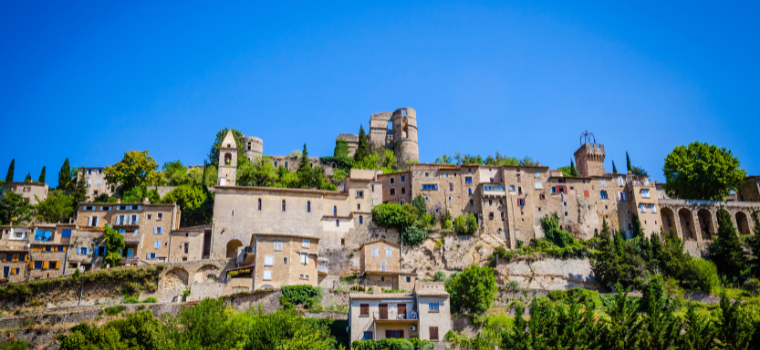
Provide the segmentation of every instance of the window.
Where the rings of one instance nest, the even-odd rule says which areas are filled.
[[[449,184],[449,189],[450,191],[454,191],[454,185],[451,181]]]
[[[358,198],[362,198],[363,196],[363,191],[357,190],[356,193],[356,197]]]
[[[439,310],[439,303],[437,302],[433,302],[429,303],[429,311],[434,312],[438,312]]]
[[[391,177],[390,179],[390,183],[393,184],[394,184],[394,178]]]
[[[284,212],[286,211],[286,201],[284,200],[282,200],[281,204],[282,210],[281,208],[282,212]]]
[[[405,189],[403,186],[401,189],[401,193],[404,194],[405,194]]]
[[[307,239],[303,239],[302,242],[302,247],[305,248],[309,248],[310,246],[310,241]]]
[[[428,201],[429,199],[429,197],[427,196],[425,196],[425,200]]]
[[[650,195],[650,191],[647,189],[643,189],[642,188],[641,193],[642,198],[651,198]]]
[[[509,186],[510,192],[515,192],[515,185],[511,185]]]
[[[189,249],[189,245],[188,243],[184,243],[184,253],[187,254]]]
[[[150,220],[152,216],[150,215],[152,214],[148,214],[147,217],[148,220]]]
[[[157,249],[160,247],[161,242],[160,240],[156,240],[155,242],[154,240],[154,248]]]
[[[606,191],[600,191],[600,195],[601,199],[608,199],[608,195]]]
[[[402,205],[405,205],[405,201],[403,200],[402,199],[400,204]]]
[[[624,187],[624,182],[622,177],[618,177],[618,185],[622,187],[623,185]]]
[[[535,173],[535,178],[539,178],[540,177],[540,173],[539,170],[536,170]]]
[[[522,194],[522,190],[521,186],[518,186],[518,194]]]
[[[262,200],[259,198],[257,202],[258,211],[261,211],[262,209]]]
[[[584,197],[590,197],[589,191],[588,190],[584,190]]]
[[[162,219],[162,213],[158,213],[157,215],[157,219],[160,220]]]
[[[360,304],[360,316],[369,316],[369,304]],[[370,332],[369,332],[370,334],[372,333]]]
[[[409,283],[411,282],[411,277],[406,277],[406,282]]]
[[[430,339],[431,341],[435,341],[439,340],[438,327],[429,327]]]
[[[465,179],[465,183],[467,184],[471,184],[472,182],[472,177],[470,176],[466,176]],[[469,168],[468,170],[470,170]]]
[[[301,264],[306,265],[308,264],[308,254],[301,254],[300,257]]]
[[[403,330],[386,330],[386,338],[396,338],[394,339],[404,338],[403,334]]]
[[[601,181],[601,186],[606,186],[606,179],[602,178]]]
[[[522,207],[525,206],[525,200],[523,199],[517,199],[517,205]]]
[[[289,258],[285,257],[283,259],[283,264],[287,265],[288,261],[288,259]]]
[[[403,174],[401,177],[401,182],[404,183],[405,181],[405,177]]]
[[[385,250],[386,252],[386,256],[387,258],[391,258],[392,256],[392,248],[386,248]]]
[[[650,206],[652,214],[653,213],[657,213],[656,208],[654,204],[651,204]]]
[[[535,185],[535,189],[540,189],[538,190],[542,189],[542,183],[540,182],[536,182]]]
[[[470,205],[474,205],[474,201],[472,200],[470,200],[469,203]]]
[[[371,192],[374,192],[374,184],[372,184],[371,187]]]
[[[468,194],[471,195],[473,194],[473,190],[472,188],[468,188]]]
[[[310,213],[311,211],[311,205],[310,201],[307,201],[307,213]]]
[[[272,279],[271,275],[271,271],[263,271],[263,280],[270,280]]]
[[[372,248],[372,256],[374,257],[378,257],[379,255],[379,248]]]
[[[383,272],[387,271],[386,270],[386,262],[384,261],[380,263],[382,264],[381,265],[380,270]],[[381,280],[384,281],[384,278]]]
[[[422,186],[422,190],[437,190],[437,185],[433,184],[423,184]]]
[[[266,256],[264,260],[264,266],[273,266],[274,261],[274,257],[270,256]]]
[[[282,242],[280,241],[275,241],[273,244],[273,250],[276,251],[282,251]]]
[[[363,333],[363,337],[362,340],[373,340],[373,332],[371,331],[366,331]],[[369,316],[367,315],[363,315],[363,314],[359,316]]]
[[[645,204],[641,204],[639,205],[641,213],[646,213],[646,206]]]
[[[452,197],[450,195],[448,198],[449,201],[452,201]]]
[[[162,234],[163,232],[163,227],[154,227],[153,233],[156,234]]]
[[[340,227],[339,226],[340,221],[336,219],[336,227]]]
[[[390,189],[390,194],[393,195],[395,195],[395,189],[393,188]]]
[[[492,220],[493,220],[494,216],[493,212],[490,212],[489,215],[489,219]]]
[[[359,218],[359,223],[360,225],[363,224],[363,216],[360,215]]]
[[[618,192],[618,199],[624,201],[626,200],[625,195],[625,193],[623,192]]]

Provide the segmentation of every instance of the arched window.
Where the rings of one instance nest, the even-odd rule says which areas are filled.
[[[359,224],[363,224],[363,218],[360,214],[359,219]]]
[[[336,220],[336,227],[340,227],[339,226],[340,221],[337,219]]]
[[[608,195],[606,191],[600,191],[601,200],[602,199],[608,199]]]
[[[307,212],[310,213],[311,209],[311,205],[310,201],[307,201]]]
[[[286,210],[286,201],[284,200],[282,200],[282,212],[285,212]]]
[[[257,203],[258,207],[258,211],[261,211],[262,209],[262,201],[260,197],[257,202],[259,203]]]
[[[231,153],[225,153],[224,159],[225,165],[231,165],[231,160],[232,158]]]
[[[334,206],[334,214],[333,212],[334,216],[337,216],[337,206]]]

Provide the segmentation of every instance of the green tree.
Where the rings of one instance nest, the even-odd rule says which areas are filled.
[[[684,334],[678,338],[678,350],[711,350],[715,348],[715,336],[716,330],[713,322],[709,317],[701,316],[697,311],[697,307],[695,303],[689,303],[685,319],[682,326]]]
[[[24,182],[32,182],[32,178],[30,173],[28,173],[24,180]]]
[[[155,160],[148,155],[148,150],[144,151],[131,151],[125,152],[124,157],[121,161],[111,166],[108,166],[104,169],[105,179],[109,184],[119,184],[121,194],[136,187],[144,188],[158,180],[159,176],[157,171],[158,166]]]
[[[173,348],[173,343],[163,323],[159,320],[155,318],[150,310],[141,310],[127,315],[127,317],[110,322],[107,327],[115,329],[120,335],[121,341],[130,349],[154,349],[156,350]]]
[[[571,158],[570,169],[570,175],[574,177],[577,177],[578,175],[577,170],[572,159]]]
[[[0,346],[0,350],[26,350],[29,348],[29,344],[26,342],[22,340],[16,340],[11,342],[10,342]]]
[[[51,190],[45,200],[40,202],[34,206],[34,213],[36,217],[44,222],[51,223],[64,223],[68,222],[68,219],[74,217],[76,212],[74,208],[76,204],[72,196],[65,194],[63,190]]]
[[[402,239],[405,244],[411,246],[416,246],[423,242],[428,236],[428,231],[424,228],[420,228],[414,225],[409,225],[404,228],[402,232]]]
[[[88,185],[84,177],[84,168],[80,167],[75,173],[80,173],[82,176],[74,176],[73,186],[73,190],[71,194],[74,200],[74,210],[75,212],[79,209],[77,207],[78,203],[86,202],[88,199]]]
[[[365,158],[369,155],[370,152],[367,137],[362,125],[360,125],[359,138],[358,145],[355,152],[354,157],[354,162],[359,163],[363,162]]]
[[[177,187],[165,195],[161,200],[162,203],[176,203],[181,209],[181,226],[185,227],[210,224],[213,216],[213,204],[214,198],[212,193],[205,191],[201,185],[182,185]]]
[[[618,173],[618,172],[615,165],[614,160],[612,162],[613,173]]]
[[[117,262],[121,259],[121,253],[125,246],[124,236],[106,224],[104,227],[104,241],[106,244],[106,255],[104,259],[103,266],[109,265],[113,267],[117,266]]]
[[[232,130],[233,137],[235,141],[237,149],[238,161],[238,165],[243,161],[241,160],[247,159],[245,155],[245,150],[241,140],[244,135],[236,129],[224,128],[217,133],[214,142],[208,155],[208,162],[216,168],[220,167],[219,166],[219,158],[221,145],[228,132]]]
[[[760,277],[760,220],[757,209],[753,209],[752,214],[753,221],[756,223],[753,229],[754,235],[747,238],[747,242],[753,257],[750,261],[751,269],[752,274],[757,277]]]
[[[15,159],[12,159],[12,160],[9,166],[5,180],[7,182],[13,182],[14,180],[15,163]]]
[[[445,287],[451,298],[451,305],[452,309],[462,313],[481,314],[488,310],[496,297],[497,287],[493,269],[487,266],[483,266],[471,265],[459,274],[453,275],[445,282]]]
[[[269,157],[258,157],[258,159],[248,162],[247,160],[241,164],[239,163],[237,174],[237,183],[242,186],[267,187],[277,183],[279,179],[278,168],[274,167],[272,159]]]
[[[69,160],[70,159],[66,158],[59,172],[58,180],[58,184],[57,188],[63,190],[73,190],[74,186],[75,177],[72,176],[72,170],[70,166]]]
[[[454,160],[452,157],[445,154],[435,158],[437,159],[433,162],[436,164],[453,164]]]
[[[21,195],[9,190],[5,190],[0,198],[0,220],[4,224],[8,224],[12,226],[15,223],[29,222],[30,220],[31,207],[28,202]]]
[[[664,290],[662,276],[660,275],[654,275],[649,281],[644,291],[641,301],[641,309],[645,311],[646,315],[642,321],[644,325],[644,335],[642,341],[642,348],[651,349],[670,349],[674,347],[677,340],[680,330],[672,309],[667,307],[668,300]]]
[[[383,203],[372,208],[372,219],[375,224],[381,227],[395,229],[401,232],[404,228],[413,224],[417,219],[417,210],[410,205],[402,205],[390,203]]]
[[[531,333],[528,328],[528,323],[523,316],[523,308],[522,304],[518,303],[515,307],[515,312],[514,323],[511,328],[505,329],[502,339],[501,348],[505,349],[524,350],[532,350],[533,338]]]
[[[618,292],[614,299],[614,303],[608,311],[609,318],[601,320],[601,337],[600,341],[601,349],[617,350],[638,349],[641,341],[645,334],[644,326],[643,322],[639,319],[637,312],[637,308],[629,303],[628,291],[618,284]]]
[[[423,195],[419,194],[412,200],[412,206],[416,208],[418,211],[418,215],[423,215],[427,213],[426,202],[426,201]]]
[[[630,158],[628,153],[626,150],[626,155],[627,171],[631,172],[633,167],[632,167]]]
[[[735,350],[745,350],[749,348],[753,331],[753,327],[745,310],[740,301],[731,302],[727,296],[725,291],[721,292],[720,311],[718,321],[716,339],[720,346],[719,348]]]
[[[175,161],[169,161],[164,163],[162,167],[162,171],[159,175],[159,179],[156,183],[163,186],[178,186],[188,184],[192,182],[187,169],[179,160]]]
[[[627,268],[624,262],[610,232],[610,229],[605,219],[603,217],[603,224],[601,232],[598,236],[599,240],[597,245],[598,253],[592,268],[596,279],[604,286],[610,287],[620,282],[626,274]]]
[[[718,223],[718,230],[717,235],[710,247],[710,255],[712,260],[718,268],[719,273],[735,280],[739,280],[742,276],[741,275],[747,265],[747,261],[744,250],[736,229],[733,225],[730,214],[726,211],[720,208],[717,215]]]
[[[37,182],[39,183],[43,183],[44,185],[46,178],[46,166],[43,166],[43,167],[40,174]]]
[[[349,148],[348,143],[346,140],[340,139],[336,139],[336,144],[334,149],[334,153],[333,157],[340,158],[348,158],[349,152]]]
[[[664,188],[668,195],[675,198],[680,198],[710,200],[724,200],[729,194],[732,189],[738,189],[741,182],[747,175],[745,171],[741,169],[739,160],[728,150],[704,143],[695,142],[685,146],[677,146],[665,159],[663,170],[666,180]]]

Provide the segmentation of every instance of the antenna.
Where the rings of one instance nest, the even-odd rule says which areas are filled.
[[[587,130],[583,132],[580,137],[580,144],[581,146],[586,143],[589,143],[589,141],[593,140],[593,144],[596,144],[595,138],[594,134],[589,132]]]

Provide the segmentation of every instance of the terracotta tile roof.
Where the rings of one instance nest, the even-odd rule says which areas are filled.
[[[350,293],[350,298],[371,299],[386,299],[401,298],[410,299],[414,298],[414,294],[410,293],[380,293],[376,294],[368,293]]]
[[[444,291],[440,291],[432,290],[430,291],[423,291],[417,292],[415,293],[419,296],[436,296],[447,297],[450,295],[446,292]]]
[[[209,225],[199,225],[201,226],[182,227],[174,231],[190,232],[194,232],[210,230],[213,228]]]

